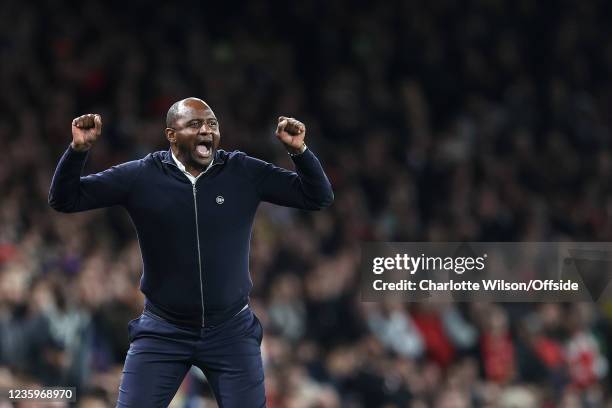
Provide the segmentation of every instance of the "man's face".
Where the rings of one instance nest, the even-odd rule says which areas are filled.
[[[178,151],[178,157],[186,167],[193,167],[197,169],[204,170],[211,162],[218,147],[220,139],[220,133],[218,121],[209,106],[199,99],[187,99],[180,106],[177,119],[174,126],[168,134],[168,138],[171,143],[175,144]]]

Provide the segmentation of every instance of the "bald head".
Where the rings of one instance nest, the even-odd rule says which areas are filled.
[[[176,127],[177,122],[184,114],[187,110],[200,108],[204,107],[206,109],[210,110],[210,108],[203,100],[194,97],[191,97],[175,102],[169,109],[167,113],[166,120],[166,128],[172,128]]]
[[[218,121],[212,109],[201,99],[192,97],[178,101],[171,106],[167,113],[165,135],[171,146],[172,152],[191,174],[195,177],[212,162],[220,141],[220,130]]]

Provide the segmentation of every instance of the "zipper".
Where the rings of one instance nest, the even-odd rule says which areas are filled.
[[[196,235],[197,250],[198,256],[199,275],[201,296],[202,314],[202,327],[204,327],[204,318],[205,314],[203,290],[202,269],[201,255],[200,242],[199,232],[198,215],[197,196],[197,192],[196,183],[194,183],[193,186],[194,211],[195,213]]]
[[[198,220],[198,216],[197,209],[198,211],[197,200],[197,189],[196,185],[197,181],[200,177],[205,175],[212,167],[222,163],[216,163],[213,158],[213,164],[198,176],[197,175],[195,182],[191,184],[193,188],[194,212],[195,216],[196,234],[196,239],[198,258],[198,266],[200,285],[201,298],[202,314],[202,327],[204,327],[205,308],[204,304],[203,283],[203,274],[201,256],[200,242]],[[172,161],[166,160],[162,160],[162,162],[173,166],[179,170],[179,171],[184,172]],[[189,183],[192,181],[188,179]],[[186,178],[188,177],[183,174]]]

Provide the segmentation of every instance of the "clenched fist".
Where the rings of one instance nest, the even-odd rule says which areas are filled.
[[[304,124],[296,119],[280,116],[278,119],[278,124],[276,132],[277,137],[285,146],[289,153],[294,154],[301,154],[306,148],[304,141],[306,132],[306,128]]]
[[[88,151],[101,134],[102,124],[102,117],[98,114],[86,114],[73,119],[72,124],[72,135],[73,139],[71,145],[72,148],[77,151]]]

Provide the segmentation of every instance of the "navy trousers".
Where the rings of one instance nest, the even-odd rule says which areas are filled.
[[[249,307],[229,320],[214,327],[192,328],[176,326],[146,311],[137,319],[131,321],[128,326],[130,345],[122,375],[117,407],[143,408],[167,407],[192,364],[198,367],[204,372],[216,398],[219,408],[248,407],[260,408],[265,406],[264,376],[260,348],[263,332],[261,324]]]

